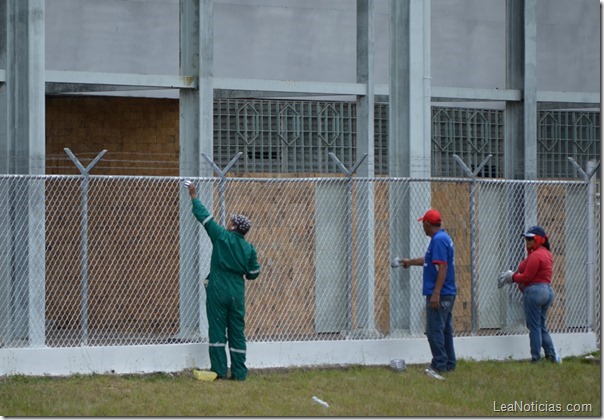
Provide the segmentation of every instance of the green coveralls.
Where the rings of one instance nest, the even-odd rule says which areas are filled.
[[[214,220],[212,216],[199,199],[195,197],[192,201],[192,210],[197,220],[201,222],[211,240],[213,247],[206,291],[206,307],[209,326],[209,353],[211,364],[211,369],[221,378],[226,378],[227,372],[226,344],[228,335],[229,348],[231,360],[231,378],[239,380],[245,380],[247,375],[246,360],[246,340],[244,331],[245,327],[245,284],[243,276],[250,280],[257,278],[260,273],[260,269],[255,248],[245,240],[243,235],[235,231],[229,231]]]

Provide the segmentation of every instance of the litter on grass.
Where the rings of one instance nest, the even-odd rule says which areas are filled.
[[[404,359],[394,359],[390,361],[390,368],[398,372],[404,371],[406,368],[406,364]]]
[[[217,374],[216,373],[212,371],[206,371],[193,369],[193,375],[195,379],[202,381],[213,381],[217,378]]]
[[[312,399],[312,401],[327,408],[329,408],[329,404],[326,402],[322,400],[315,396],[313,396]]]

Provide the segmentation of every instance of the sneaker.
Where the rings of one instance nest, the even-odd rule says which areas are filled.
[[[558,364],[561,364],[562,362],[562,358],[556,353],[552,356],[547,356],[547,358],[550,362]]]
[[[429,376],[439,380],[444,380],[446,379],[442,376],[435,370],[430,366],[431,367],[429,367],[425,369],[425,373]]]

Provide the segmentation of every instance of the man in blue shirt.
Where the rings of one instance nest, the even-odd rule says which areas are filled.
[[[441,227],[442,219],[440,214],[437,210],[431,209],[417,220],[422,222],[425,233],[431,238],[428,248],[424,257],[409,259],[402,259],[401,264],[405,269],[411,266],[423,266],[423,294],[426,298],[426,332],[431,351],[433,357],[430,366],[425,372],[431,376],[444,379],[439,373],[454,370],[456,366],[456,360],[453,342],[453,309],[456,293],[454,254],[454,248],[452,239]]]

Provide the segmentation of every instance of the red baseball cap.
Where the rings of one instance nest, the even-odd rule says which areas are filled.
[[[423,216],[418,219],[418,221],[425,221],[431,224],[440,224],[442,221],[440,213],[436,210],[434,209],[430,209]]]

